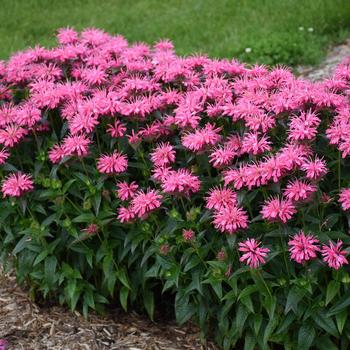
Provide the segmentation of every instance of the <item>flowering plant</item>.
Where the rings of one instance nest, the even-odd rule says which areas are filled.
[[[277,343],[287,349],[328,348],[347,349],[350,341],[350,323],[347,318],[347,308],[350,304],[347,248],[350,244],[348,229],[350,202],[348,159],[350,152],[350,59],[342,63],[330,79],[317,84],[297,78],[286,68],[280,67],[270,70],[262,66],[248,67],[233,60],[214,60],[203,56],[177,57],[171,42],[163,40],[150,47],[144,44],[128,45],[124,38],[90,28],[79,34],[70,28],[58,31],[58,46],[51,49],[37,47],[16,54],[0,65],[0,169],[2,198],[0,205],[1,255],[5,263],[11,253],[20,283],[26,280],[32,294],[56,299],[74,309],[79,306],[87,316],[89,309],[101,310],[103,306],[117,297],[125,310],[130,306],[144,308],[152,319],[159,294],[174,301],[175,315],[180,324],[192,318],[200,325],[203,337],[212,332],[223,349],[244,345],[245,349],[270,349]]]

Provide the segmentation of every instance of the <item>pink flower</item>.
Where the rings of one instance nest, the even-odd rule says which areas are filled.
[[[55,144],[48,152],[49,158],[52,163],[55,164],[59,163],[64,157],[65,156],[65,152],[62,146]]]
[[[245,135],[244,136],[242,142],[242,151],[243,153],[247,153],[255,155],[271,150],[271,143],[266,135],[261,135],[261,136],[257,133],[249,133]]]
[[[27,130],[14,124],[9,124],[11,125],[7,125],[4,129],[0,129],[0,144],[2,144],[6,147],[12,147],[15,145],[27,134]]]
[[[183,239],[186,241],[190,241],[194,239],[195,238],[195,234],[193,230],[189,229],[189,230],[184,229],[182,232]]]
[[[262,208],[261,213],[263,218],[270,221],[274,221],[279,220],[285,223],[292,218],[296,211],[295,207],[290,200],[285,200],[278,198],[272,198],[266,201]]]
[[[229,165],[237,154],[237,152],[232,148],[227,145],[226,146],[219,148],[215,149],[210,155],[209,158],[210,158],[209,162],[216,168],[220,168],[220,167]]]
[[[293,236],[291,240],[288,242],[291,259],[296,261],[298,263],[302,264],[309,260],[316,258],[316,252],[320,251],[320,248],[318,246],[319,241],[312,235],[305,235],[303,231],[300,231],[299,233]]]
[[[350,188],[345,188],[347,189],[343,189],[340,191],[339,200],[339,204],[340,202],[343,209],[345,211],[350,209]]]
[[[84,232],[89,235],[93,235],[97,233],[99,229],[98,225],[92,223],[90,224],[86,227],[86,228],[81,231]]]
[[[98,160],[97,164],[97,168],[100,173],[111,174],[115,174],[123,172],[127,169],[128,161],[126,156],[116,151],[114,153],[110,155],[106,154],[101,156]]]
[[[4,164],[10,155],[8,151],[4,148],[3,148],[1,149],[0,150],[0,165]]]
[[[153,211],[161,206],[161,203],[162,197],[158,192],[158,191],[152,189],[148,189],[146,193],[142,190],[138,191],[134,197],[131,202],[130,208],[131,210],[137,217],[142,218],[152,211]]]
[[[295,180],[289,182],[286,189],[285,189],[283,193],[285,197],[292,201],[306,200],[310,198],[311,195],[317,191],[317,187],[314,185],[299,180]]]
[[[317,128],[320,123],[320,119],[316,115],[315,113],[311,112],[301,112],[300,116],[294,116],[291,118],[289,134],[288,138],[295,141],[304,140],[311,140],[316,136],[317,132]]]
[[[197,152],[201,151],[210,146],[213,146],[221,140],[221,136],[219,133],[221,130],[221,128],[216,128],[212,125],[208,123],[204,128],[197,130],[193,133],[188,133],[182,137],[182,143],[184,147],[192,151]]]
[[[176,154],[174,149],[173,146],[171,146],[169,142],[165,142],[167,143],[162,143],[157,146],[150,155],[151,155],[151,159],[155,166],[158,167],[163,167],[168,165],[174,162],[175,160],[175,154]]]
[[[120,222],[122,223],[126,223],[130,222],[135,218],[135,214],[131,208],[121,207],[119,208],[118,209],[118,213],[117,217]]]
[[[265,263],[265,259],[267,255],[270,251],[268,248],[259,247],[261,243],[261,242],[256,240],[252,238],[253,239],[248,239],[244,242],[240,242],[239,244],[239,248],[238,250],[243,253],[239,260],[250,267],[250,268],[255,269],[259,267],[260,265]]]
[[[322,253],[323,259],[328,265],[328,266],[337,270],[343,265],[348,263],[347,258],[346,260],[345,256],[347,252],[343,250],[344,251],[341,250],[343,242],[339,239],[335,245],[332,241],[329,241],[329,246],[325,245],[322,246]]]
[[[237,195],[235,192],[228,188],[223,188],[213,187],[215,188],[210,189],[205,198],[206,204],[206,208],[211,209],[219,210],[223,207],[228,207],[237,205]]]
[[[239,229],[243,229],[248,227],[248,216],[244,210],[235,206],[231,206],[227,207],[223,207],[219,210],[215,212],[214,217],[213,224],[219,231],[224,232],[231,234],[235,233]]]
[[[199,191],[201,183],[198,177],[190,172],[188,169],[180,169],[176,171],[170,171],[161,181],[161,185],[164,192],[174,194],[183,194],[188,195],[191,193],[195,193]]]
[[[326,162],[323,160],[316,157],[314,160],[310,159],[308,160],[304,160],[302,164],[301,165],[301,170],[303,170],[306,174],[307,179],[312,179],[316,180],[320,178],[326,174],[327,172]]]
[[[63,140],[62,147],[65,156],[76,155],[80,157],[86,156],[88,154],[90,141],[85,135],[71,135],[69,136],[68,136]]]
[[[19,173],[13,173],[5,178],[5,179],[2,183],[2,185],[1,190],[3,194],[3,199],[7,196],[12,197],[19,197],[23,195],[25,193],[29,191],[33,190],[34,187],[33,182],[30,175]]]
[[[117,120],[114,124],[110,124],[107,129],[107,131],[112,137],[116,138],[124,136],[125,132],[126,132],[126,128],[124,124]]]
[[[117,193],[118,197],[122,200],[128,200],[134,197],[137,190],[139,186],[134,181],[129,184],[126,182],[119,182],[117,185]]]

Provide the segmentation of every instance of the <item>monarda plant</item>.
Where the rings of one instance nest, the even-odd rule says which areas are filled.
[[[0,243],[3,264],[15,267],[19,282],[26,282],[33,297],[42,297],[82,309],[86,316],[91,309],[102,311],[105,304],[118,302],[124,308],[144,308],[152,319],[161,295],[166,295],[166,303],[173,309],[179,324],[192,319],[200,325],[203,338],[213,335],[222,348],[267,349],[348,349],[350,338],[348,311],[350,301],[348,253],[349,249],[350,171],[350,59],[339,65],[331,79],[316,83],[296,78],[287,68],[248,67],[235,61],[210,59],[205,56],[177,57],[171,42],[164,40],[151,47],[145,44],[128,45],[124,38],[90,28],[79,34],[70,28],[58,31],[58,46],[51,49],[36,47],[16,54],[0,65],[0,169],[2,198],[0,204]]]

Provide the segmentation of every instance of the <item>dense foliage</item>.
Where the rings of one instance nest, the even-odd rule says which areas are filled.
[[[218,343],[227,350],[235,345],[248,349],[293,348],[348,349],[350,339],[350,323],[346,315],[350,300],[347,253],[350,240],[348,234],[350,199],[348,161],[350,150],[350,69],[349,60],[340,65],[331,79],[318,84],[298,79],[286,68],[247,67],[233,60],[211,60],[204,56],[176,57],[171,42],[161,41],[152,48],[144,44],[129,45],[122,37],[115,37],[91,28],[79,34],[67,28],[58,32],[58,47],[50,49],[38,47],[18,53],[0,67],[0,166],[2,200],[0,204],[1,254],[4,263],[11,256],[20,282],[27,281],[33,295],[58,300],[74,309],[79,306],[87,316],[89,309],[102,310],[104,304],[118,300],[123,308],[143,306],[152,319],[160,292],[166,294],[168,303],[173,299],[176,318],[180,324],[192,318],[201,326],[203,336],[213,333]]]

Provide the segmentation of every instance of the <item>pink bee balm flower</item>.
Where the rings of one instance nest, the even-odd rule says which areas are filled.
[[[317,191],[317,187],[315,185],[309,184],[305,182],[297,180],[294,180],[289,182],[286,189],[285,189],[283,194],[290,200],[293,201],[305,200],[309,199],[312,194]]]
[[[120,207],[118,210],[118,214],[117,216],[118,220],[122,223],[126,223],[132,221],[135,217],[135,215],[133,211],[129,208],[124,207]]]
[[[231,206],[229,207],[223,207],[219,210],[215,212],[214,217],[213,223],[216,229],[222,232],[225,232],[231,234],[235,233],[239,229],[243,229],[248,227],[248,216],[244,210],[235,206]]]
[[[270,145],[271,143],[266,135],[259,136],[259,134],[257,133],[249,133],[244,136],[244,137],[242,141],[242,151],[243,153],[247,153],[255,155],[268,151],[272,150]]]
[[[215,187],[211,189],[210,189],[205,198],[206,204],[206,208],[211,209],[219,210],[223,207],[227,207],[234,206],[237,204],[237,195],[233,190],[226,188],[221,188]]]
[[[118,197],[122,200],[128,200],[134,197],[137,190],[139,186],[134,181],[129,184],[126,182],[119,182],[117,185],[117,192],[116,190]]]
[[[3,199],[7,196],[12,197],[19,197],[25,193],[26,192],[33,190],[34,187],[33,182],[30,175],[19,173],[14,173],[10,175],[3,181],[1,190],[3,194]]]
[[[7,344],[8,344],[6,340],[4,339],[0,339],[0,350],[6,350],[7,348]]]
[[[296,261],[298,263],[302,264],[309,260],[316,258],[316,252],[320,251],[320,248],[318,246],[319,241],[312,235],[305,235],[303,231],[300,231],[299,233],[292,237],[292,239],[288,242],[291,259]]]
[[[161,185],[164,192],[174,194],[182,194],[189,195],[191,192],[194,193],[198,192],[200,189],[200,185],[201,183],[198,177],[190,172],[188,169],[180,169],[176,171],[170,171],[169,174],[162,179],[162,183]]]
[[[258,241],[252,238],[253,239],[248,239],[244,242],[240,242],[239,244],[239,248],[238,250],[243,253],[239,260],[250,267],[250,268],[255,269],[259,267],[260,265],[265,263],[265,259],[267,255],[270,251],[268,248],[260,247],[261,242]]]
[[[350,188],[346,188],[348,189],[343,189],[340,191],[339,200],[339,204],[340,202],[343,209],[344,210],[349,210],[350,208]]]
[[[109,154],[103,155],[98,159],[97,168],[100,173],[111,174],[115,174],[123,172],[127,169],[128,161],[126,156],[116,151],[112,154],[108,155]]]
[[[64,155],[67,156],[76,154],[78,157],[82,157],[87,155],[88,154],[90,141],[85,135],[71,135],[66,137],[63,141],[62,148],[64,152]]]
[[[136,216],[140,218],[145,217],[145,215],[156,209],[160,207],[161,205],[162,196],[158,193],[158,191],[149,189],[146,193],[142,190],[138,191],[134,197],[131,202],[131,207],[130,207],[132,211]]]
[[[4,164],[9,156],[10,156],[9,152],[4,148],[2,149],[0,149],[0,165]]]
[[[82,231],[89,235],[93,235],[97,233],[99,229],[98,225],[92,223],[90,224],[84,229]]]
[[[168,165],[174,162],[175,160],[175,154],[176,154],[174,149],[173,146],[171,146],[169,142],[165,142],[167,143],[162,143],[158,145],[150,155],[151,155],[151,159],[155,166],[158,167],[163,167]]]
[[[262,208],[261,213],[263,218],[272,221],[276,221],[280,220],[284,223],[291,219],[294,214],[296,213],[296,209],[292,202],[288,200],[284,200],[279,198],[272,198],[267,200]]]
[[[58,163],[64,158],[65,154],[64,150],[63,150],[62,146],[56,144],[50,149],[48,153],[50,161],[54,164],[56,164]]]
[[[215,149],[210,155],[209,158],[210,158],[209,162],[216,168],[220,168],[220,167],[229,165],[237,154],[237,153],[234,149],[229,146],[223,146],[225,147]]]
[[[309,160],[305,160],[301,165],[301,170],[302,170],[306,173],[306,177],[309,179],[318,179],[325,175],[327,172],[326,162],[322,159],[320,159],[316,157],[314,160],[310,159]]]
[[[124,124],[117,120],[112,126],[112,124],[108,126],[107,131],[112,137],[116,138],[124,136],[125,132],[126,132],[126,128]]]
[[[189,229],[189,230],[184,229],[182,232],[183,239],[186,241],[190,241],[194,239],[195,238],[195,234],[193,230]]]
[[[329,246],[325,245],[322,246],[322,254],[324,262],[325,262],[329,265],[328,266],[337,270],[343,265],[348,263],[347,258],[346,260],[345,256],[347,252],[343,250],[343,252],[341,249],[343,242],[339,239],[335,245],[332,241],[329,241]]]

